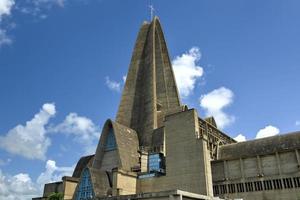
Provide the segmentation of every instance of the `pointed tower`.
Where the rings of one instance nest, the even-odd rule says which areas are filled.
[[[138,133],[139,144],[146,147],[151,145],[153,130],[162,126],[164,115],[176,112],[181,111],[181,105],[178,92],[166,44],[160,23],[158,17],[154,17],[152,23],[144,22],[140,29],[134,49],[126,81],[116,119],[117,122],[133,129]]]

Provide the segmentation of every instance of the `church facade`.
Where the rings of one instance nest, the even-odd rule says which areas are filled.
[[[95,154],[83,157],[79,160],[72,176],[68,177],[63,177],[61,182],[45,184],[43,197],[33,199],[45,199],[53,192],[62,192],[65,199],[79,200],[94,199],[105,200],[126,199],[176,199],[180,200],[197,199],[236,199],[253,200],[300,199],[300,132],[287,134],[238,143],[232,138],[218,129],[213,117],[202,119],[196,110],[181,104],[178,91],[163,32],[158,18],[154,17],[152,21],[143,23],[138,34],[117,115],[115,120],[107,120],[103,128]]]

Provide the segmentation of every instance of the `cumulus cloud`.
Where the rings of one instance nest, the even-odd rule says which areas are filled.
[[[3,16],[8,15],[12,14],[11,13],[11,11],[15,3],[15,1],[13,0],[1,0],[0,3],[0,23],[1,21],[3,17]]]
[[[263,138],[267,137],[274,136],[280,133],[280,131],[277,127],[270,125],[267,126],[261,129],[257,132],[256,139]]]
[[[108,88],[113,91],[120,92],[121,90],[121,86],[122,86],[121,82],[119,82],[112,80],[107,76],[105,79],[105,83]],[[123,76],[123,80],[124,82],[124,78]]]
[[[79,142],[82,146],[84,146],[86,154],[87,153],[94,153],[96,146],[96,144],[99,138],[100,132],[99,127],[94,124],[92,120],[86,117],[82,116],[80,116],[76,113],[69,113],[71,114],[67,115],[63,122],[53,127],[48,128],[48,132],[61,133],[69,135],[73,137],[75,141]]]
[[[13,23],[8,23],[10,25],[6,25],[3,23],[3,19],[8,16],[12,15],[12,11],[14,8],[14,11],[23,14],[31,15],[40,19],[44,19],[48,16],[44,12],[55,6],[60,7],[64,7],[65,4],[67,0],[29,0],[23,1],[9,0],[0,0],[0,48],[5,45],[8,45],[12,44],[12,40],[8,33],[7,32],[12,28],[11,24],[15,24]]]
[[[46,154],[47,150],[51,143],[50,139],[46,135],[46,131],[45,127],[48,123],[50,118],[54,116],[56,112],[54,103],[45,103],[39,113],[35,114],[34,118],[29,121],[28,120],[24,126],[20,124],[8,131],[8,133],[4,136],[0,136],[0,147],[10,153],[22,156],[29,159],[39,159],[43,160],[46,158]]]
[[[65,118],[63,122],[56,124],[49,125],[50,118],[54,117],[56,113],[55,103],[45,103],[40,111],[29,121],[24,125],[18,125],[10,130],[4,136],[0,136],[0,147],[8,152],[13,154],[22,156],[29,159],[38,159],[45,160],[48,148],[51,144],[50,133],[58,133],[67,135],[72,136],[73,140],[81,145],[86,153],[89,154],[94,153],[99,138],[100,132],[100,127],[95,125],[92,120],[84,116],[80,116],[76,113],[69,113]]]
[[[1,28],[1,23],[4,17],[7,16],[11,15],[11,11],[15,3],[15,1],[13,0],[0,0],[0,48],[5,45],[10,45],[12,43],[12,39],[7,35],[7,31],[3,28]]]
[[[51,160],[48,160],[45,167],[45,171],[41,173],[38,177],[36,181],[33,181],[29,174],[25,173],[20,173],[12,176],[10,175],[4,175],[0,169],[0,199],[11,200],[30,200],[34,197],[41,196],[43,191],[43,187],[45,183],[49,183],[53,182],[60,181],[63,176],[71,176],[76,165],[69,167],[61,167],[57,166],[55,161]]]
[[[236,140],[238,142],[242,142],[246,141],[246,137],[242,134],[240,134],[233,139]]]
[[[45,171],[40,174],[37,179],[37,184],[42,187],[45,183],[49,183],[53,182],[60,181],[63,176],[71,176],[74,170],[75,166],[76,165],[74,165],[70,167],[59,167],[57,166],[55,161],[53,160],[49,160],[46,162]],[[40,189],[42,189],[41,187]]]
[[[12,39],[7,35],[6,30],[2,29],[0,29],[0,48],[5,45],[10,45],[12,43]]]
[[[172,64],[175,76],[176,81],[179,91],[180,95],[184,98],[190,95],[193,91],[195,87],[196,82],[203,74],[203,68],[197,64],[200,59],[201,59],[201,55],[200,51],[198,47],[192,47],[188,52],[184,53],[180,56],[177,56],[172,62]]]
[[[127,77],[127,75],[123,75],[122,79],[124,84],[125,84]]]
[[[223,87],[218,88],[212,91],[207,94],[201,96],[200,99],[200,105],[205,111],[205,115],[208,116],[213,116],[215,119],[218,127],[222,129],[223,128],[229,125],[235,121],[235,117],[224,112],[224,108],[225,108],[232,104],[234,96],[234,94],[230,89]]]
[[[49,6],[47,7],[55,6],[64,7],[66,0],[33,0],[32,2],[35,6],[39,7],[44,6]]]
[[[25,173],[20,173],[13,176],[5,176],[0,169],[0,199],[11,200],[28,200],[34,197],[38,194],[38,190],[29,175]]]

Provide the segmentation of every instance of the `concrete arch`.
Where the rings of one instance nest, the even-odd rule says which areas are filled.
[[[118,123],[112,121],[112,120],[108,119],[105,124],[103,128],[102,132],[97,148],[93,164],[93,168],[101,170],[105,152],[105,146],[108,135],[111,129],[115,137],[116,143],[116,149],[114,150],[117,156],[115,161],[116,165],[115,167],[128,171],[130,171],[132,167],[138,164],[138,150],[139,146],[138,139],[137,135],[135,131]]]

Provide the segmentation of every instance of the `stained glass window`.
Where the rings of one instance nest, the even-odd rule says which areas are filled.
[[[90,173],[88,169],[86,167],[82,173],[82,174],[79,186],[77,191],[76,200],[85,200],[92,199],[94,197],[94,193],[92,185]]]
[[[116,142],[115,137],[113,131],[113,129],[110,129],[109,133],[108,133],[105,146],[105,150],[108,151],[116,149]]]

